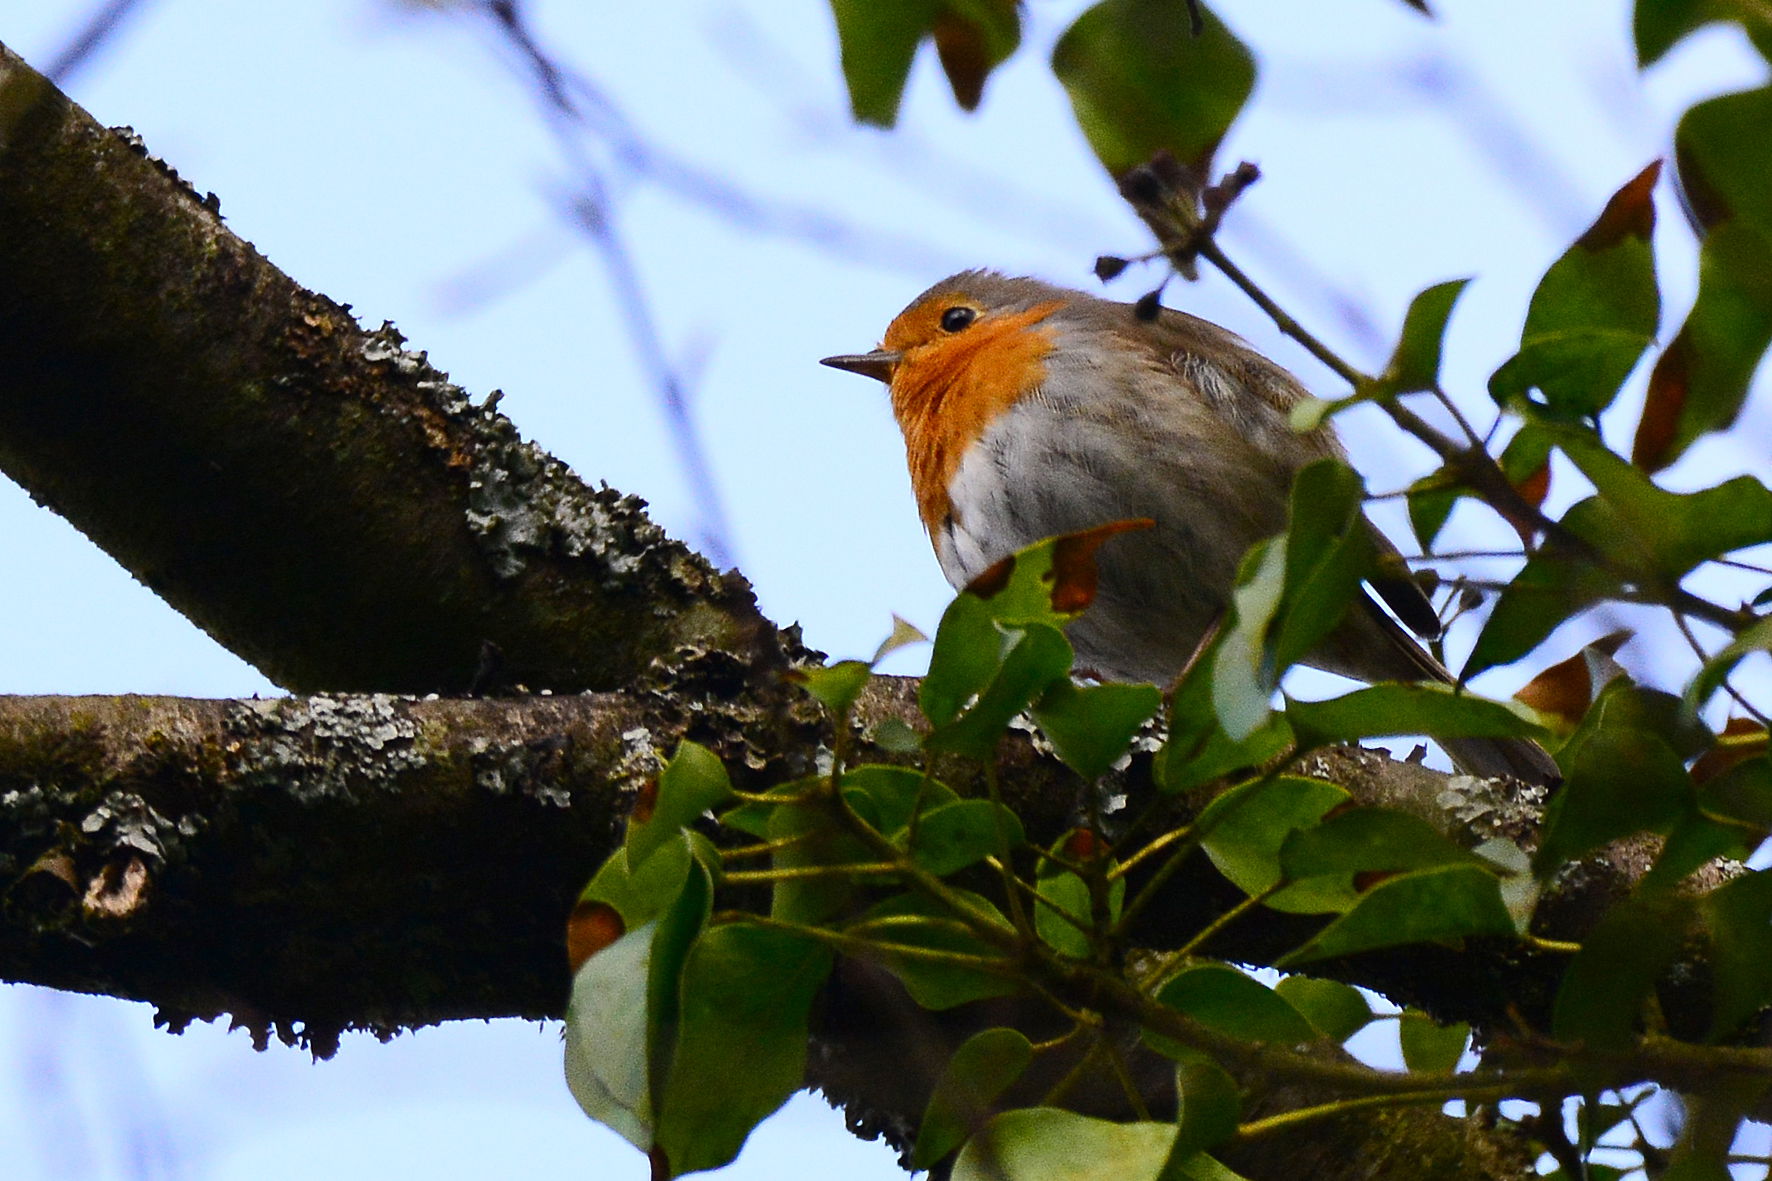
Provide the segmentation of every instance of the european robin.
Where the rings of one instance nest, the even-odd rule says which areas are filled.
[[[1155,527],[1117,536],[1099,550],[1097,599],[1068,630],[1080,666],[1106,679],[1167,684],[1177,676],[1224,614],[1240,561],[1252,544],[1284,530],[1294,475],[1312,460],[1344,453],[1328,428],[1300,434],[1290,426],[1289,411],[1307,393],[1298,380],[1225,329],[1170,308],[1141,320],[1132,306],[1030,279],[973,269],[940,281],[892,320],[879,349],[827,358],[821,363],[883,381],[904,438],[913,493],[944,575],[958,589],[1009,553],[1044,538],[1130,518],[1150,518]],[[1409,578],[1395,549],[1373,529],[1391,572],[1371,579],[1368,594],[1306,663],[1363,681],[1453,681],[1451,674],[1398,623],[1433,639],[1441,625],[1424,591]],[[1443,743],[1460,768],[1477,775],[1511,774],[1539,784],[1556,779],[1558,769],[1543,749],[1528,741],[1447,738]]]

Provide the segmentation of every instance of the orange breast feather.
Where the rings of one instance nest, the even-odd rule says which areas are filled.
[[[1051,300],[1024,311],[983,316],[964,331],[949,336],[933,330],[941,309],[926,305],[906,311],[888,330],[883,347],[905,351],[891,379],[891,403],[904,435],[913,490],[924,525],[933,537],[951,510],[948,489],[968,448],[978,440],[993,420],[1041,384],[1045,375],[1045,359],[1056,347],[1051,330],[1041,325],[1063,302]]]

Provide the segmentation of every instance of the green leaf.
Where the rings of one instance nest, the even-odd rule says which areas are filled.
[[[1160,1177],[1188,1176],[1187,1162],[1200,1158],[1203,1151],[1231,1138],[1237,1132],[1241,1103],[1238,1085],[1223,1068],[1206,1056],[1194,1052],[1178,1064],[1176,1078],[1179,1113],[1176,1136]]]
[[[890,837],[902,833],[910,823],[914,811],[920,809],[924,815],[960,799],[953,789],[915,769],[881,764],[866,764],[845,772],[840,783],[844,798],[880,832]]]
[[[1168,0],[1104,0],[1084,12],[1059,40],[1052,54],[1052,68],[1069,95],[1079,127],[1110,174],[1118,176],[1165,150],[1204,179],[1211,173],[1211,156],[1253,89],[1256,67],[1252,53],[1201,3],[1198,7],[1205,28],[1196,37],[1190,27],[1189,5]]]
[[[658,779],[656,798],[649,815],[642,820],[637,806],[635,817],[630,820],[624,844],[630,866],[641,867],[651,854],[704,814],[731,798],[732,788],[724,767],[717,756],[700,744],[684,739]]]
[[[1530,389],[1537,389],[1543,399],[1534,405],[1544,415],[1563,421],[1587,420],[1607,407],[1653,337],[1660,318],[1651,239],[1655,220],[1652,191],[1661,167],[1658,160],[1620,188],[1596,221],[1545,274],[1533,296],[1522,332],[1520,351],[1491,377],[1490,391],[1500,405],[1519,406]]]
[[[663,913],[679,895],[692,858],[686,835],[679,829],[677,840],[661,847],[657,855],[648,859],[638,871],[632,870],[625,850],[618,851],[607,859],[581,893],[579,903],[602,902],[614,908],[620,916],[625,930],[631,931],[653,920]]]
[[[1276,992],[1309,1020],[1312,1025],[1325,1036],[1337,1043],[1345,1042],[1374,1019],[1369,1003],[1358,989],[1337,981],[1294,975],[1281,980],[1276,986]]]
[[[1550,541],[1533,555],[1505,588],[1478,637],[1459,677],[1466,681],[1489,668],[1513,662],[1532,651],[1561,624],[1592,605],[1616,594],[1620,585],[1614,576],[1597,568],[1587,559]],[[1585,539],[1610,536],[1616,521],[1597,496],[1577,502],[1562,516],[1560,524],[1574,534]]]
[[[992,758],[1008,724],[1056,681],[1067,677],[1073,656],[1070,644],[1056,627],[1038,623],[1023,625],[997,671],[974,705],[953,721],[937,727],[924,742],[930,752],[953,752],[986,762]]]
[[[1757,838],[1772,828],[1772,759],[1761,755],[1746,759],[1703,785],[1699,792],[1699,806],[1704,814],[1745,830]]]
[[[1547,807],[1542,840],[1533,865],[1540,876],[1610,841],[1644,830],[1667,831],[1679,818],[1695,811],[1692,785],[1680,754],[1669,744],[1668,726],[1656,723],[1654,707],[1642,690],[1620,678],[1604,689],[1580,727],[1558,753],[1566,779]]]
[[[1753,477],[1741,476],[1690,494],[1671,493],[1656,486],[1643,471],[1610,451],[1591,430],[1566,428],[1546,432],[1594,484],[1611,519],[1599,521],[1590,539],[1614,562],[1630,570],[1641,570],[1671,581],[1679,579],[1704,562],[1740,549],[1772,542],[1772,492]]]
[[[1336,814],[1316,827],[1295,831],[1287,837],[1280,852],[1280,865],[1287,881],[1326,875],[1380,871],[1401,871],[1457,864],[1482,864],[1476,856],[1450,841],[1425,820],[1402,812],[1375,808],[1358,808]]]
[[[1220,726],[1212,701],[1217,657],[1225,638],[1222,630],[1176,687],[1168,717],[1169,738],[1157,762],[1159,784],[1165,792],[1179,792],[1247,768],[1257,766],[1285,751],[1292,743],[1292,734],[1283,714],[1271,713],[1267,721],[1242,740],[1233,740]]]
[[[1765,57],[1772,61],[1772,13],[1754,0],[1637,0],[1634,9],[1634,36],[1639,66],[1645,68],[1659,60],[1672,46],[1689,34],[1712,22],[1729,21],[1739,24]]]
[[[1685,815],[1673,823],[1653,866],[1637,883],[1637,892],[1645,894],[1676,888],[1689,875],[1714,859],[1725,856],[1742,861],[1752,850],[1752,845],[1744,841],[1745,834],[1740,826],[1716,821],[1696,812]]]
[[[969,699],[982,692],[999,670],[1012,638],[998,628],[989,608],[978,596],[962,591],[948,606],[937,629],[929,670],[919,689],[919,706],[926,717],[937,727],[953,722]]]
[[[791,677],[824,706],[832,718],[839,719],[847,716],[857,698],[873,675],[869,663],[856,660],[845,660],[831,665],[793,670]]]
[[[1737,664],[1749,654],[1758,651],[1772,651],[1772,616],[1764,617],[1736,634],[1733,640],[1710,658],[1688,689],[1687,701],[1695,709],[1702,707],[1722,685]]]
[[[983,1124],[997,1097],[1020,1077],[1032,1060],[1032,1046],[1026,1036],[1014,1029],[994,1028],[978,1032],[961,1045],[949,1062],[927,1105],[909,1163],[913,1170],[927,1169],[956,1149]]]
[[[1083,778],[1092,781],[1106,774],[1128,750],[1133,736],[1162,705],[1162,691],[1151,685],[1109,684],[1079,686],[1066,679],[1054,681],[1034,705],[1033,716],[1063,762]]]
[[[1353,742],[1372,737],[1425,734],[1440,738],[1485,737],[1541,737],[1545,732],[1528,718],[1525,708],[1480,697],[1440,684],[1382,684],[1319,702],[1288,701],[1287,715],[1301,745],[1314,746]]]
[[[860,841],[840,827],[823,803],[778,805],[769,819],[766,840],[788,842],[774,852],[771,865],[778,870],[877,862],[878,858]],[[790,878],[774,883],[771,902],[771,917],[787,922],[816,924],[847,910],[855,898],[860,881],[854,875],[832,875]]]
[[[785,806],[799,806],[781,802],[803,797],[820,786],[824,777],[814,776],[774,786],[763,793],[766,799],[749,801],[720,814],[719,821],[724,826],[763,839],[768,839],[771,820],[779,809]]]
[[[668,1039],[674,1031],[677,1014],[675,990],[685,950],[705,923],[712,894],[707,872],[696,864],[663,916],[636,927],[586,960],[574,977],[564,1036],[565,1069],[569,1088],[585,1112],[646,1152],[653,1145],[655,1101],[660,1079],[669,1069]]]
[[[953,926],[954,916],[938,903],[921,895],[905,893],[886,899],[871,908],[855,931],[894,945],[975,957],[996,957],[1001,954],[995,946]],[[1008,964],[1002,974],[977,967],[899,954],[889,950],[878,952],[880,962],[900,980],[917,1003],[925,1009],[940,1010],[983,998],[1013,993],[1019,986]],[[1014,930],[993,904],[979,895],[957,889],[959,895],[1010,933]],[[876,930],[869,925],[881,920],[919,920],[927,921],[880,923]]]
[[[1201,846],[1221,874],[1253,897],[1282,883],[1279,853],[1291,832],[1314,824],[1326,813],[1349,799],[1344,789],[1325,781],[1283,776],[1270,781],[1259,780],[1233,788],[1217,796],[1201,813],[1194,826],[1202,835]],[[1274,909],[1316,914],[1321,906],[1338,910],[1343,898],[1328,904],[1314,891],[1289,900],[1290,889],[1271,896],[1266,904]]]
[[[1281,671],[1275,665],[1266,638],[1278,611],[1285,591],[1286,539],[1280,536],[1258,544],[1247,556],[1231,599],[1232,610],[1212,652],[1212,704],[1220,727],[1233,742],[1246,740],[1267,722],[1272,712],[1271,698]]]
[[[842,66],[855,120],[888,128],[894,124],[908,73],[920,41],[931,32],[944,5],[942,0],[903,0],[885,5],[866,0],[831,0],[841,47]]]
[[[671,1176],[717,1167],[734,1159],[751,1130],[803,1085],[810,1003],[831,969],[831,951],[812,939],[783,930],[730,923],[705,932],[691,948],[682,975],[680,1030],[670,1076],[662,1090],[656,1144],[667,1160]]]
[[[1198,1181],[1237,1181],[1237,1175],[1202,1153],[1176,1165],[1174,1173],[1163,1174],[1177,1136],[1177,1124],[1165,1122],[1116,1123],[1054,1108],[1020,1108],[997,1115],[962,1148],[950,1181],[1127,1181],[1132,1178]]]
[[[1552,1030],[1556,1039],[1580,1042],[1595,1050],[1623,1050],[1632,1043],[1647,998],[1658,976],[1679,950],[1690,918],[1690,901],[1665,894],[1648,897],[1632,897],[1616,905],[1582,942],[1582,948],[1567,968],[1553,1009]]]
[[[1373,531],[1363,515],[1364,486],[1359,476],[1340,460],[1319,460],[1307,466],[1297,476],[1292,489],[1286,547],[1285,597],[1280,612],[1280,625],[1274,643],[1273,664],[1279,675],[1311,651],[1341,623],[1351,604],[1363,596],[1362,581],[1373,574],[1377,551]]]
[[[1058,952],[1079,959],[1088,959],[1091,953],[1092,907],[1089,886],[1081,877],[1071,872],[1062,870],[1041,875],[1037,881],[1041,899],[1035,907],[1035,927],[1041,939]]]
[[[1714,995],[1707,1041],[1719,1041],[1733,1036],[1744,1021],[1772,1002],[1772,875],[1762,870],[1742,875],[1706,895],[1697,904],[1697,914],[1709,939]]]
[[[1311,940],[1275,962],[1278,967],[1409,943],[1455,939],[1475,935],[1514,935],[1514,924],[1500,896],[1497,877],[1478,867],[1454,865],[1421,870],[1387,878],[1361,895],[1352,909],[1329,924]]]
[[[655,924],[649,923],[632,930],[588,959],[575,975],[566,1018],[564,1040],[565,1073],[570,1092],[588,1116],[611,1129],[645,1153],[651,1148],[653,1136],[647,995],[648,974]]]
[[[1633,460],[1648,471],[1671,464],[1698,436],[1730,425],[1739,413],[1760,360],[1772,340],[1772,199],[1762,179],[1772,171],[1772,87],[1699,102],[1684,114],[1674,137],[1680,184],[1691,214],[1702,228],[1698,295],[1683,325],[1661,355],[1652,373],[1644,414],[1633,449]],[[1772,44],[1762,16],[1758,23],[1762,53]]]
[[[1241,1040],[1290,1046],[1316,1040],[1318,1034],[1312,1023],[1279,993],[1246,974],[1228,965],[1207,963],[1189,968],[1162,987],[1157,996],[1159,1003],[1179,1011],[1212,1030]]]
[[[1013,811],[986,800],[968,799],[945,804],[925,812],[916,828],[914,854],[917,864],[936,876],[947,876],[999,851],[1002,840],[1012,849],[1024,842],[1021,822]]]
[[[1400,1017],[1399,1036],[1405,1064],[1412,1071],[1431,1073],[1449,1073],[1457,1066],[1469,1039],[1470,1025],[1462,1022],[1441,1026],[1424,1014],[1406,1010]]]
[[[1389,363],[1380,381],[1389,393],[1403,393],[1430,390],[1438,385],[1444,336],[1453,307],[1470,280],[1458,279],[1429,287],[1416,296],[1407,312],[1400,337]]]

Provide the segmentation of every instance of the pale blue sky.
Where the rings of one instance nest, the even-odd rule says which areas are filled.
[[[948,595],[911,510],[897,435],[877,387],[816,366],[818,356],[869,347],[907,299],[949,270],[984,264],[1087,287],[1095,254],[1141,250],[1143,237],[1084,148],[1043,57],[1081,2],[1034,0],[1025,53],[991,84],[978,116],[957,113],[929,59],[919,59],[898,133],[851,128],[823,0],[690,0],[641,8],[556,2],[535,5],[547,41],[594,78],[658,147],[730,180],[760,200],[818,211],[864,232],[865,258],[746,228],[640,179],[617,182],[619,216],[672,354],[688,373],[738,562],[777,621],[803,621],[809,642],[842,656],[870,652],[895,611],[930,629]],[[484,26],[380,0],[267,0],[251,5],[152,0],[69,88],[102,122],[129,124],[199,189],[217,192],[230,225],[303,283],[398,326],[475,395],[503,388],[501,410],[582,474],[644,496],[667,529],[694,542],[704,528],[595,259],[558,214],[571,180],[525,89]],[[1228,5],[1225,14],[1264,57],[1258,98],[1222,154],[1259,161],[1265,176],[1231,217],[1224,242],[1287,303],[1360,362],[1378,364],[1412,294],[1434,281],[1474,274],[1448,342],[1448,384],[1480,409],[1486,374],[1509,353],[1532,284],[1616,187],[1665,150],[1676,114],[1697,97],[1758,82],[1764,70],[1727,30],[1703,35],[1640,83],[1632,65],[1624,0],[1439,0],[1443,20],[1430,24],[1395,0],[1321,4]],[[0,992],[0,1140],[10,1178],[29,1179],[582,1176],[643,1179],[645,1161],[579,1115],[560,1081],[557,1029],[512,1023],[431,1029],[384,1046],[358,1036],[325,1065],[209,1027],[173,1039],[152,1029],[148,1008],[13,988]],[[246,695],[275,688],[173,613],[64,524],[1,479],[0,691]],[[850,1141],[836,1115],[805,1099],[765,1132],[732,1176],[897,1176],[886,1152]],[[1329,379],[1219,281],[1170,288],[1170,301],[1234,327],[1331,395]],[[0,11],[0,40],[42,66],[98,3],[15,0]],[[1399,487],[1424,461],[1356,414],[1343,427],[1373,488]],[[1662,201],[1669,323],[1691,296],[1690,243],[1671,201]],[[1671,473],[1674,482],[1764,464],[1765,454],[1720,441]],[[1507,692],[1528,670],[1500,670],[1490,687]],[[1646,643],[1637,661],[1654,679],[1659,648]],[[1743,436],[1772,438],[1764,408]],[[1143,289],[1135,276],[1113,290],[1129,300]]]

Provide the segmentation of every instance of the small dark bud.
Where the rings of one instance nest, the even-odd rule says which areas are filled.
[[[1120,186],[1123,196],[1136,203],[1148,205],[1159,203],[1164,198],[1164,187],[1159,179],[1149,166],[1141,165],[1131,170],[1122,178]]]
[[[1134,305],[1134,314],[1139,321],[1148,323],[1156,320],[1161,312],[1161,305],[1160,300],[1163,289],[1159,288],[1147,293],[1139,298]]]
[[[1482,605],[1485,597],[1480,589],[1468,586],[1463,588],[1459,597],[1460,608],[1463,612],[1473,610]]]
[[[1118,277],[1129,265],[1128,260],[1116,256],[1104,255],[1097,258],[1094,265],[1094,272],[1097,278],[1104,283],[1109,282]]]

